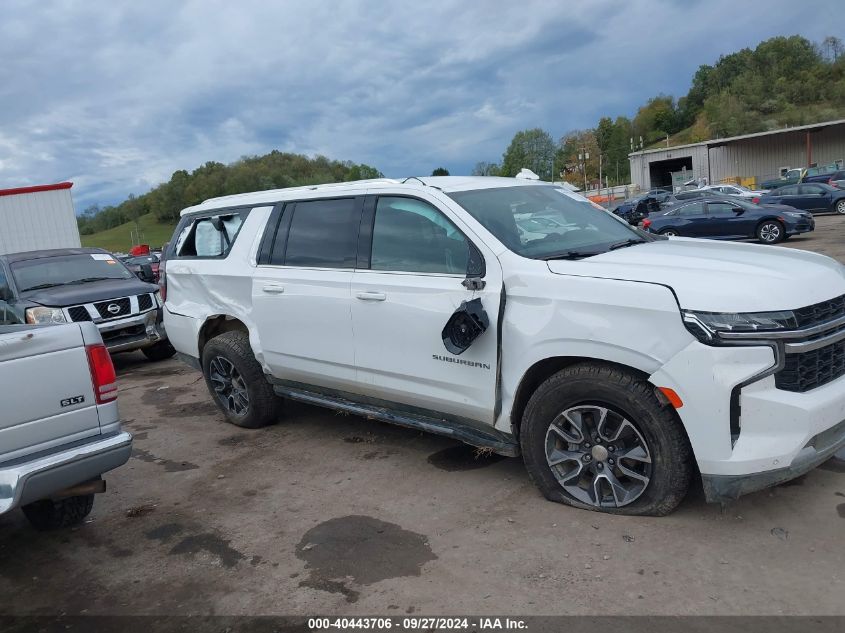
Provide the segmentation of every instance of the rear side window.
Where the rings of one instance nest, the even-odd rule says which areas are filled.
[[[358,202],[353,198],[344,199],[316,200],[296,203],[291,210],[292,214],[286,244],[280,241],[281,235],[277,236],[270,264],[291,266],[352,269],[356,265],[358,232],[360,221],[360,210]],[[289,213],[289,207],[285,207],[285,213]]]
[[[825,190],[822,186],[817,185],[808,184],[802,185],[799,189],[801,193],[805,195],[821,195],[827,192]]]
[[[704,214],[704,202],[696,202],[690,204],[683,207],[678,210],[678,215],[683,216],[698,216]]]
[[[173,249],[174,257],[220,258],[228,255],[249,210],[238,210],[207,216],[193,218],[183,225],[175,240]]]

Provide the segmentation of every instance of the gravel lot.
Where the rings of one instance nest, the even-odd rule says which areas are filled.
[[[472,449],[441,438],[299,404],[289,404],[286,418],[275,427],[247,432],[222,422],[199,374],[175,361],[150,364],[139,354],[118,355],[121,412],[135,438],[133,460],[108,476],[108,493],[99,496],[89,522],[77,529],[43,534],[32,531],[19,512],[0,518],[0,613],[35,614],[429,614],[845,614],[845,459],[835,459],[793,483],[746,497],[722,510],[694,492],[672,516],[659,519],[600,515],[545,502],[529,482],[519,459],[477,456]],[[787,246],[818,251],[845,260],[845,218],[820,216],[815,234],[791,239]]]

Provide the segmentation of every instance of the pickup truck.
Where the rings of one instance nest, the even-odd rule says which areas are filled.
[[[796,168],[787,170],[781,177],[765,181],[760,184],[759,189],[764,190],[770,190],[789,185],[799,183],[804,175],[804,168]]]
[[[102,474],[124,464],[130,456],[132,437],[122,430],[118,412],[116,375],[109,355],[95,324],[86,322],[51,326],[0,325],[0,383],[3,395],[3,413],[0,417],[0,516],[19,507],[37,530],[66,527],[82,521],[92,511],[95,493],[106,491]]]

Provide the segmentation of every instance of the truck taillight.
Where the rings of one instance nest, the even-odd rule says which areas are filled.
[[[104,404],[117,398],[118,388],[116,381],[116,373],[109,352],[102,343],[86,346],[87,355],[97,404]]]
[[[642,221],[642,225],[643,229],[647,229],[651,226],[652,222],[650,219],[645,219]]]
[[[158,284],[160,292],[160,296],[162,304],[166,301],[167,284],[166,283],[166,274],[163,268],[160,267],[159,274]]]
[[[760,197],[753,197],[752,199],[752,203],[754,204],[758,204],[760,200]]]

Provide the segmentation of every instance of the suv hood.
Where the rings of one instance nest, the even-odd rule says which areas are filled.
[[[747,312],[797,309],[845,294],[845,267],[826,256],[790,248],[683,238],[671,238],[624,248],[576,261],[554,260],[547,262],[552,273],[661,284],[672,288],[682,309],[718,312]]]
[[[21,298],[33,303],[49,307],[66,307],[80,304],[119,298],[134,295],[152,293],[158,291],[158,286],[143,282],[138,279],[117,279],[63,286],[25,293],[21,293]]]

